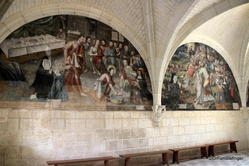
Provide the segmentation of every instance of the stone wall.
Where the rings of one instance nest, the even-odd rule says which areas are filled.
[[[0,109],[0,166],[45,166],[47,160],[66,159],[106,155],[114,155],[131,151],[143,151],[151,149],[187,146],[209,143],[234,139],[239,140],[238,149],[243,150],[248,148],[247,130],[246,128],[247,118],[243,118],[249,114],[242,111],[170,111],[163,113],[163,118],[159,127],[155,127],[151,119],[152,112],[118,111],[109,112],[83,111],[40,110],[8,109]],[[150,158],[152,162],[160,160],[159,156],[154,158]],[[121,165],[121,160],[112,165]]]

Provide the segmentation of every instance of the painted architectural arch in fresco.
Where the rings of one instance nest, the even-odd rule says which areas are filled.
[[[21,27],[14,32],[0,44],[2,50],[0,62],[0,102],[7,102],[8,106],[12,105],[45,107],[52,104],[56,108],[91,110],[133,110],[138,109],[142,110],[151,109],[152,101],[152,94],[149,76],[145,64],[138,52],[127,39],[115,30],[108,26],[98,21],[80,16],[62,15],[43,18],[32,22]]]
[[[238,90],[236,82],[230,69],[228,65],[219,53],[210,47],[206,45],[199,43],[190,43],[182,45],[178,48],[173,56],[165,74],[162,92],[162,104],[166,106],[168,110],[188,109],[191,110],[209,110],[238,109],[240,105],[240,99]]]

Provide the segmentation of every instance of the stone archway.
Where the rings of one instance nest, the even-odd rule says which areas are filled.
[[[136,33],[127,25],[116,17],[107,12],[104,11],[97,8],[87,6],[79,3],[69,2],[65,2],[61,3],[57,2],[55,3],[51,3],[33,7],[13,14],[5,18],[0,24],[0,43],[9,35],[15,30],[24,25],[35,20],[46,17],[50,16],[61,15],[75,15],[87,17],[100,21],[110,26],[115,29],[119,32],[132,43],[137,50],[141,56],[147,68],[150,78],[152,78],[151,72],[150,62],[146,55],[146,45],[143,44],[142,40],[137,33]],[[151,84],[152,88],[155,86]]]
[[[218,15],[236,7],[243,5],[248,3],[248,1],[244,0],[237,1],[236,3],[226,0],[224,0],[216,4],[205,10],[196,16],[194,17],[181,27],[181,28],[176,34],[172,36],[168,45],[163,56],[165,57],[160,65],[160,69],[159,81],[156,87],[157,87],[157,91],[161,94],[162,85],[164,76],[168,65],[174,53],[181,44],[186,37],[194,30],[198,27],[200,26],[207,21],[210,20]],[[233,72],[235,77],[239,74],[234,73],[235,69],[232,67],[228,57],[225,57],[226,60],[231,67],[231,69]],[[159,98],[159,94],[157,100],[161,100]],[[228,55],[226,53],[222,56]],[[239,90],[242,91],[241,87]],[[237,79],[236,82],[238,83]]]

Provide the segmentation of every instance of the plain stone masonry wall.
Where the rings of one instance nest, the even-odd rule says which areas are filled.
[[[247,149],[247,136],[245,115],[240,111],[204,111],[200,112],[196,111],[171,111],[164,113],[160,127],[155,127],[151,119],[152,112],[124,111],[105,112],[87,111],[82,112],[78,111],[43,110],[5,109],[0,109],[0,166],[45,166],[47,160],[64,159],[95,156],[100,156],[104,154],[117,155],[117,154],[132,151],[142,151],[154,148],[166,148],[186,146],[222,141],[233,139],[239,139],[238,146],[239,150]]]

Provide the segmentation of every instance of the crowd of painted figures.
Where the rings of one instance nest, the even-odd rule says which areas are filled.
[[[131,103],[140,104],[144,101],[148,101],[152,99],[152,95],[149,89],[149,77],[144,63],[141,57],[135,49],[132,49],[122,43],[96,39],[92,39],[89,37],[80,36],[78,40],[67,42],[64,49],[64,61],[65,69],[63,72],[64,79],[63,84],[59,83],[61,88],[63,86],[69,92],[74,92],[82,96],[88,96],[84,91],[81,80],[81,75],[84,73],[91,73],[97,77],[96,83],[96,97],[100,99],[104,97],[108,99],[112,96],[120,97],[124,101]],[[41,94],[45,92],[43,87]],[[46,62],[48,58],[47,58],[42,61]],[[66,95],[58,95],[60,96],[64,96],[64,100]],[[44,65],[42,69],[46,69]],[[49,66],[47,70],[51,70]],[[62,73],[61,71],[56,73]]]
[[[10,62],[0,61],[0,79],[6,82],[0,82],[4,88],[7,81],[9,86],[0,95],[0,100],[32,100],[47,101],[47,99],[59,99],[62,101],[83,101],[81,97],[85,96],[83,105],[91,103],[106,101],[117,104],[152,105],[152,93],[151,84],[148,72],[144,62],[136,49],[120,34],[109,27],[89,18],[60,16],[58,17],[50,17],[41,19],[24,26],[11,34],[10,38],[22,39],[40,35],[50,36],[54,39],[60,39],[61,43],[60,47],[52,48],[49,44],[41,46],[46,55],[38,56],[34,54],[25,57],[25,61]],[[219,53],[210,47],[200,43],[188,43],[179,47],[176,51],[169,64],[165,73],[161,99],[162,105],[166,105],[170,109],[233,109],[233,105],[240,104],[240,99],[236,82],[228,65]],[[15,81],[16,90],[11,84]],[[90,36],[82,36],[83,33]]]
[[[181,46],[176,52],[171,61],[166,72],[164,88],[163,88],[166,95],[162,100],[163,103],[174,109],[177,109],[179,104],[192,104],[192,107],[197,108],[204,109],[216,109],[215,103],[223,104],[228,103],[239,102],[238,92],[235,80],[229,67],[224,60],[216,51],[209,47],[205,45],[198,43],[191,43],[193,44],[185,45]]]

